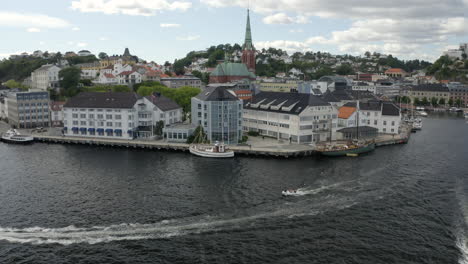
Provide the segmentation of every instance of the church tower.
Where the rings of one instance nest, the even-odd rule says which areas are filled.
[[[251,32],[250,21],[249,10],[247,10],[247,21],[245,37],[245,41],[243,45],[242,59],[242,63],[245,64],[250,72],[255,73],[256,62],[255,55],[255,49],[252,42],[252,36]]]

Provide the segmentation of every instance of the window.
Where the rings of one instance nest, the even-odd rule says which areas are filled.
[[[115,119],[120,120],[121,119],[121,115],[115,115]]]
[[[198,117],[201,118],[202,114],[201,112],[198,112]]]
[[[383,125],[386,126],[387,125],[387,121],[383,121]]]
[[[198,104],[198,109],[201,110],[201,104]]]
[[[115,127],[122,127],[122,123],[120,122],[116,122],[115,125]]]
[[[103,119],[103,114],[98,114],[97,117],[99,119]]]
[[[112,119],[112,115],[108,115],[110,114],[106,115],[106,119]]]
[[[86,118],[86,114],[80,114],[80,118]]]
[[[86,126],[86,121],[81,121],[80,124],[82,126]]]
[[[395,126],[395,121],[392,121],[392,123],[391,124],[392,126]],[[392,129],[393,130],[393,129]],[[393,132],[393,131],[392,131]]]
[[[98,124],[98,126],[102,126],[100,127],[104,126],[104,122],[103,121],[99,121]]]
[[[78,125],[78,121],[74,120],[76,121],[73,121],[73,125]]]
[[[89,121],[89,126],[94,126],[94,121]]]
[[[112,122],[108,122],[107,121],[106,126],[111,127],[112,127],[113,123]]]
[[[72,114],[72,118],[78,118],[78,114]]]
[[[383,128],[383,132],[386,132],[386,128]]]
[[[376,120],[374,120],[374,125],[378,125],[378,121]]]
[[[89,118],[91,119],[94,119],[94,114],[89,114]]]

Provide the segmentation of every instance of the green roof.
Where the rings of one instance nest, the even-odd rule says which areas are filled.
[[[242,63],[228,63],[224,62],[226,63],[221,63],[217,65],[216,69],[209,75],[212,76],[247,76],[255,79],[255,75],[253,73],[249,72],[246,65]]]
[[[254,48],[252,42],[252,37],[251,32],[250,21],[249,10],[247,10],[247,21],[246,26],[245,41],[243,47],[243,49],[248,50],[254,50]]]

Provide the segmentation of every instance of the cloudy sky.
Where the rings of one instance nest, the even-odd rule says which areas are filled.
[[[394,55],[404,59],[416,58],[434,60],[446,49],[455,47],[462,42],[468,42],[468,0],[395,0],[389,1],[369,0],[176,0],[16,0],[2,2],[0,9],[0,31],[1,35],[0,58],[25,51],[30,52],[36,49],[61,52],[87,49],[95,53],[102,51],[112,54],[122,54],[125,47],[129,47],[132,54],[161,63],[182,57],[191,50],[201,50],[220,43],[242,43],[244,35],[246,10],[250,5],[254,43],[257,49],[271,47],[281,48],[291,53],[295,51],[326,51],[335,54],[361,54],[368,50]]]

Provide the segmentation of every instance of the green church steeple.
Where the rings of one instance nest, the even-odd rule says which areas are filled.
[[[253,50],[254,48],[252,42],[252,37],[250,24],[250,20],[249,9],[247,11],[247,22],[246,26],[245,41],[243,46],[244,50]]]

